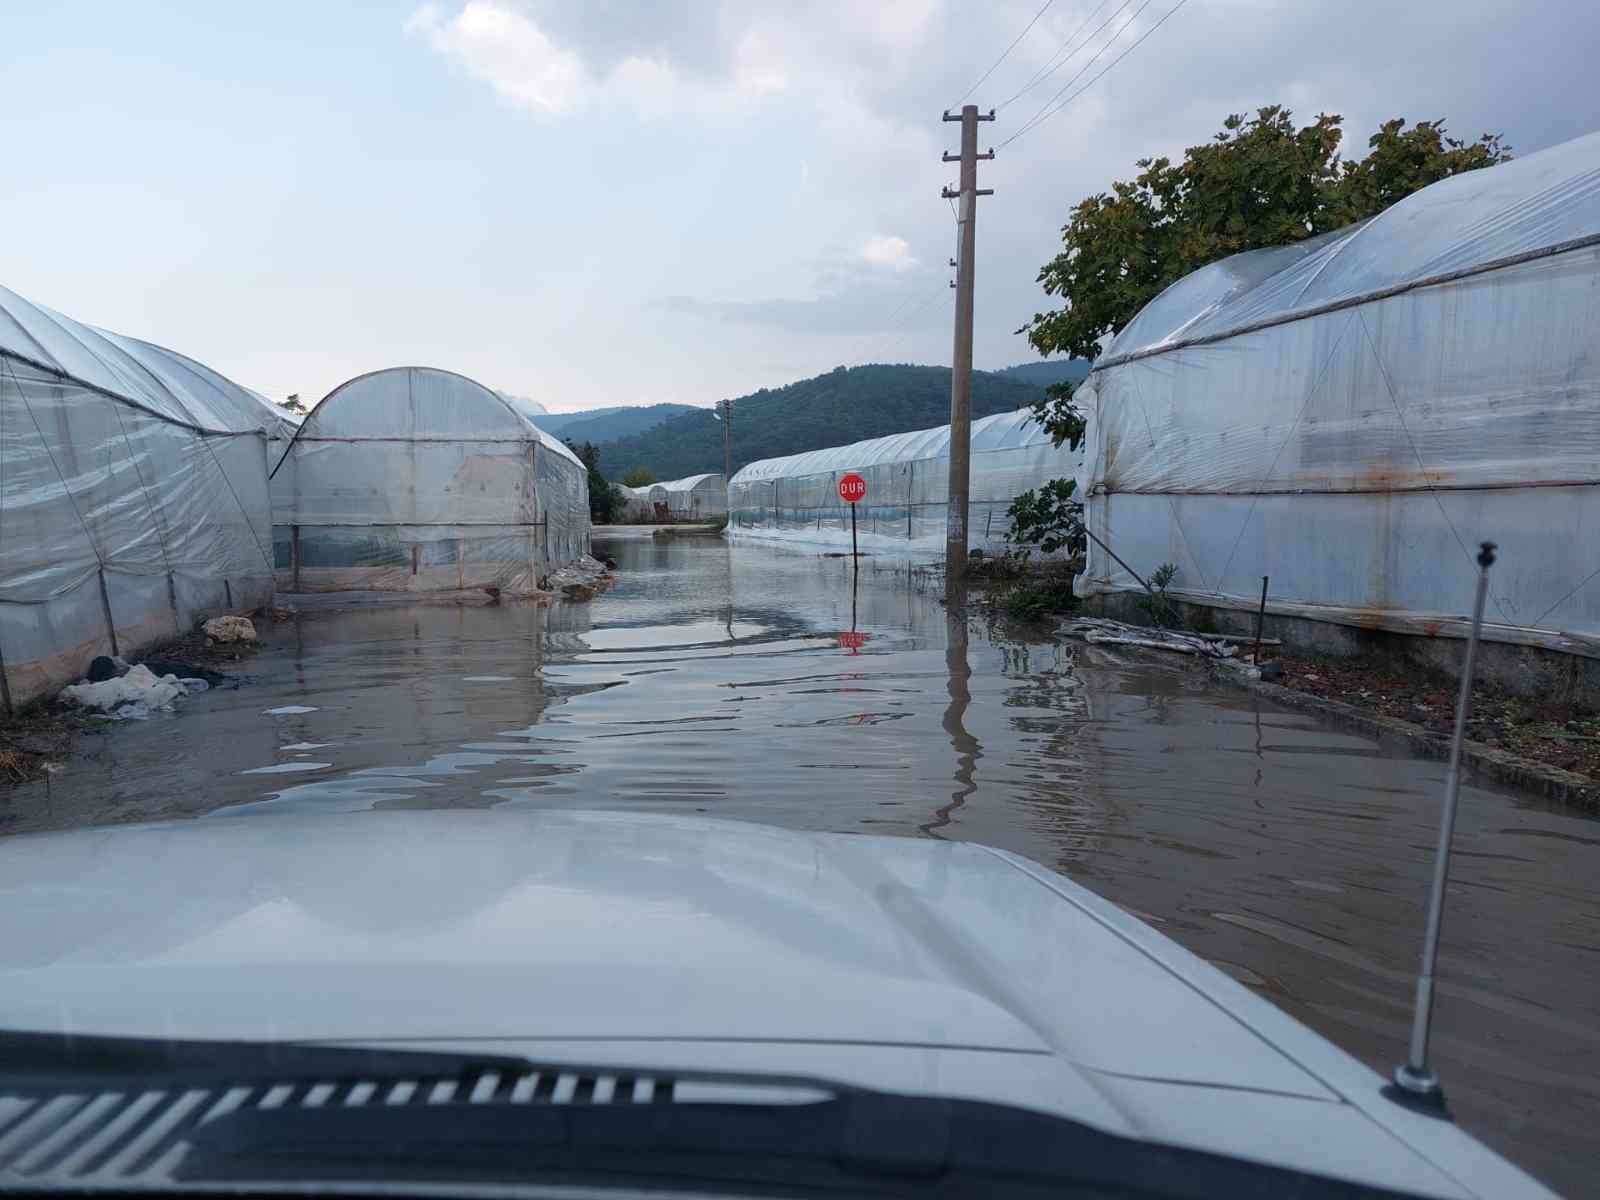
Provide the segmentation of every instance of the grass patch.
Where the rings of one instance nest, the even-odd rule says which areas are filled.
[[[975,554],[969,563],[967,576],[970,583],[983,588],[983,602],[997,614],[1023,621],[1038,621],[1054,615],[1075,610],[1079,602],[1073,591],[1074,571],[1071,564],[1055,560],[1033,561],[1027,550],[1014,550],[1001,555],[992,556]]]

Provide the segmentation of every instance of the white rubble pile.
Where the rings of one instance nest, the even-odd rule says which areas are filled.
[[[589,555],[582,555],[551,574],[546,582],[550,590],[558,591],[570,599],[586,600],[594,596],[609,577],[609,573],[605,565]]]
[[[1093,644],[1133,646],[1220,659],[1233,658],[1238,654],[1238,647],[1220,639],[1163,629],[1142,627],[1102,618],[1081,617],[1067,620],[1060,625],[1061,632]]]
[[[68,686],[60,694],[61,698],[119,719],[147,719],[154,710],[169,709],[175,701],[195,692],[208,690],[207,681],[200,679],[180,679],[174,675],[158,677],[143,664],[137,664],[119,677],[96,683],[85,683]]]
[[[206,637],[218,643],[244,642],[254,642],[258,639],[255,627],[250,619],[238,616],[227,615],[210,619],[204,622],[202,629]]]
[[[1252,679],[1275,677],[1282,672],[1275,663],[1270,661],[1261,666],[1253,662],[1250,655],[1241,653],[1240,639],[1232,636],[1212,636],[1131,625],[1105,618],[1080,617],[1066,620],[1059,626],[1060,632],[1095,645],[1125,646],[1179,653],[1208,659],[1220,667]],[[1277,645],[1275,640],[1264,640],[1263,644]]]

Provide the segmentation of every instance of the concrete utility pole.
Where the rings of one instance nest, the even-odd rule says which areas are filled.
[[[946,550],[946,599],[950,602],[961,601],[968,556],[972,343],[974,303],[974,269],[976,197],[993,194],[992,189],[977,189],[977,161],[994,159],[993,149],[982,155],[977,152],[977,122],[994,120],[994,111],[981,116],[976,105],[964,105],[958,117],[946,111],[942,120],[961,123],[961,149],[959,155],[943,154],[943,162],[960,162],[959,190],[942,189],[941,197],[958,199],[958,248],[951,404]]]
[[[721,402],[724,449],[724,483],[725,489],[731,480],[731,426],[733,402],[730,398]]]

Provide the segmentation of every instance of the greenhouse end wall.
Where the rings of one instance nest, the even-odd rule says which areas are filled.
[[[272,478],[274,551],[279,588],[290,591],[438,591],[495,588],[512,595],[536,592],[546,574],[588,551],[590,533],[586,470],[568,448],[539,431],[511,400],[459,375],[427,368],[395,368],[355,379],[335,390],[305,419]]]
[[[654,520],[654,509],[649,498],[649,489],[618,484],[617,489],[622,496],[621,523],[630,524],[648,524]]]
[[[948,514],[949,429],[948,425],[752,463],[736,473],[729,488],[730,534],[764,539],[848,546],[851,539],[851,507],[838,497],[838,478],[852,470],[867,480],[867,498],[856,505],[857,539],[864,545],[917,553],[943,554]],[[1055,447],[1028,408],[985,418],[972,424],[968,526],[969,546],[993,553],[1007,549],[1011,523],[1008,510],[1015,497],[1052,479],[1073,476],[1077,463],[1069,450]]]
[[[721,473],[712,473],[692,476],[655,485],[651,490],[658,497],[663,497],[670,520],[686,522],[718,520],[728,514],[728,491]]]
[[[1178,598],[1222,608],[1256,608],[1265,576],[1270,613],[1427,637],[1464,635],[1473,606],[1480,541],[1500,546],[1489,589],[1484,636],[1495,641],[1600,657],[1600,418],[1600,135],[1425,188],[1366,224],[1301,246],[1240,256],[1202,269],[1153,301],[1118,338],[1077,395],[1089,424],[1085,470],[1078,476],[1090,528],[1141,575],[1168,561],[1179,569],[1171,591]],[[1139,589],[1138,581],[1096,545],[1079,588],[1085,595]]]

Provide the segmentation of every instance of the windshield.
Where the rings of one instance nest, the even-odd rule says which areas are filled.
[[[741,3],[452,0],[347,6],[85,3],[8,13],[0,73],[12,182],[0,194],[7,250],[0,286],[0,1187],[185,1189],[1081,1190],[1084,1194],[1537,1196],[1598,1191],[1600,902],[1574,882],[1600,874],[1600,620],[1597,265],[1600,133],[1589,128],[1600,12],[1543,4],[1509,22],[1430,0],[1363,22],[1331,3],[1241,6],[1221,0]],[[736,1087],[715,1103],[650,1080]]]

